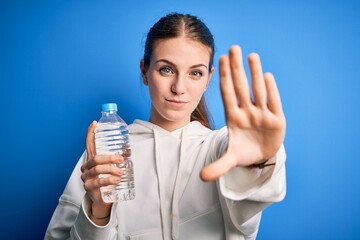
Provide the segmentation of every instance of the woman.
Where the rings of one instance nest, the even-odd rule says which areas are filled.
[[[272,73],[262,73],[260,60],[258,54],[250,54],[248,59],[252,80],[253,99],[251,98],[248,84],[242,62],[241,51],[238,46],[231,47],[228,55],[221,56],[220,61],[221,92],[224,104],[227,126],[219,130],[211,131],[203,95],[213,72],[214,41],[209,29],[197,17],[174,13],[161,18],[150,30],[147,36],[144,57],[139,64],[144,84],[148,86],[152,103],[149,121],[136,120],[129,128],[135,174],[137,196],[134,200],[112,204],[102,202],[99,187],[115,184],[120,181],[121,171],[113,165],[122,162],[122,156],[104,156],[96,155],[94,137],[95,121],[89,126],[86,141],[86,151],[79,161],[68,183],[50,223],[46,235],[46,239],[250,239],[255,239],[259,226],[262,210],[272,202],[280,201],[284,198],[286,189],[285,174],[285,153],[282,145],[285,133],[285,120],[278,91]],[[112,174],[107,178],[98,178],[99,174]]]

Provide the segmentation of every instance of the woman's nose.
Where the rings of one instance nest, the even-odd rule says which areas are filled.
[[[171,86],[171,90],[174,94],[179,95],[180,95],[184,94],[186,90],[185,82],[185,80],[186,82],[185,77],[177,77],[174,81],[172,85]]]

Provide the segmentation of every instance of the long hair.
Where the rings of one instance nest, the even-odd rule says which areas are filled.
[[[209,65],[209,73],[211,70],[213,65],[214,53],[214,40],[213,36],[208,28],[201,20],[194,16],[187,14],[173,13],[167,15],[163,17],[157,22],[152,26],[147,35],[144,52],[144,56],[143,58],[145,67],[149,67],[150,63],[151,56],[153,52],[154,45],[157,40],[175,38],[184,35],[189,38],[193,40],[197,41],[203,44],[211,49]],[[198,105],[192,113],[191,116],[191,121],[199,121],[203,125],[209,128],[212,128],[210,120],[210,117],[204,96],[203,95]]]

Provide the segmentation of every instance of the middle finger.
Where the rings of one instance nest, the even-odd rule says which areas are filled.
[[[242,54],[241,50],[239,46],[234,46],[230,48],[229,52],[229,56],[231,69],[231,73],[234,87],[237,97],[238,98],[240,102],[240,106],[247,106],[251,104],[252,103],[250,95],[248,82],[244,68],[242,58]]]
[[[96,166],[97,165],[105,165],[105,164],[109,165],[114,164],[118,164],[122,163],[124,159],[122,155],[96,155],[91,159],[90,159],[83,164],[81,168],[82,173],[83,172],[86,170],[88,170]]]
[[[101,174],[109,174],[117,176],[121,176],[122,174],[122,169],[114,165],[110,165],[108,164],[106,165],[97,165],[94,167],[83,173],[82,176],[83,181],[87,179],[98,177]]]

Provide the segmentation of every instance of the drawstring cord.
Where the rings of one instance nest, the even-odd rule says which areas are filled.
[[[156,166],[158,182],[159,194],[160,200],[161,220],[163,231],[163,239],[169,239],[178,240],[180,235],[180,213],[179,206],[180,200],[188,182],[196,162],[197,157],[190,157],[187,148],[188,145],[186,140],[187,138],[187,128],[183,128],[181,135],[180,151],[179,153],[180,155],[177,174],[176,178],[173,192],[173,196],[171,204],[171,209],[167,209],[166,206],[165,192],[164,185],[168,180],[164,179],[160,155],[161,150],[160,149],[159,138],[160,140],[159,131],[158,133],[154,127],[153,130],[155,142],[155,150]],[[198,142],[193,142],[191,146],[198,145]],[[200,138],[199,141],[203,141]]]
[[[184,191],[180,191],[180,185],[184,183],[184,179],[183,172],[185,161],[183,158],[185,154],[184,151],[185,147],[184,146],[185,144],[186,130],[185,128],[182,132],[181,138],[180,153],[180,159],[178,171],[175,183],[173,199],[172,204],[172,239],[175,240],[179,239],[179,217],[180,219],[179,212],[179,208],[180,194]]]
[[[163,181],[166,181],[163,176],[163,172],[161,168],[160,157],[160,152],[159,148],[158,139],[159,139],[157,131],[153,128],[154,137],[155,149],[155,159],[158,182],[159,196],[160,200],[160,204],[161,220],[163,232],[163,239],[168,239],[169,234],[170,236],[170,231],[168,223],[169,223],[169,219],[168,218],[169,214],[166,208],[165,203],[166,202],[165,195],[165,189],[162,189],[162,184],[160,184],[165,182]]]

